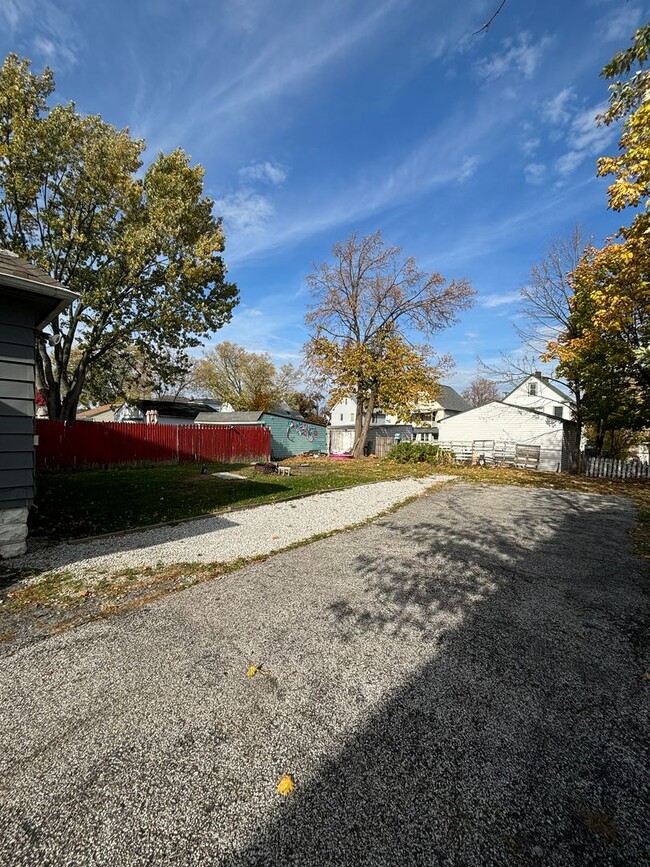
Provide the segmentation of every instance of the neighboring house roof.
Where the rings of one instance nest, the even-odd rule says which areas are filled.
[[[571,401],[571,396],[550,382],[548,378],[544,377],[537,373],[535,373],[528,376],[520,382],[509,392],[503,398],[507,398],[520,388],[527,382],[532,379],[533,379],[541,383],[550,389],[565,401]]]
[[[478,407],[473,407],[462,414],[467,414],[479,411],[494,404],[499,404],[513,410],[522,411],[531,413],[552,419],[557,422],[575,424],[575,421],[557,416],[551,413],[546,412],[528,407],[510,404],[502,400],[495,400],[482,405]],[[436,425],[444,425],[447,421],[451,421],[451,418],[439,420]],[[452,418],[458,418],[457,415]]]
[[[300,421],[305,421],[304,417],[298,412],[290,408],[285,404],[284,406],[276,407],[269,410],[264,414],[285,418],[289,418]]]
[[[463,412],[472,408],[470,403],[464,398],[452,387],[440,384],[439,388],[440,392],[436,400],[442,407],[443,409],[458,412]]]
[[[196,423],[217,423],[233,425],[240,424],[253,424],[262,422],[262,417],[267,415],[301,421],[305,421],[304,417],[294,410],[290,409],[275,408],[267,411],[249,411],[221,412],[200,412],[196,419]]]
[[[81,411],[76,414],[76,419],[90,419],[100,414],[110,411],[114,410],[115,406],[110,404],[106,404],[94,408]]]
[[[440,384],[437,397],[432,401],[425,405],[436,404],[446,410],[456,412],[463,412],[471,408],[471,404],[467,401],[453,388],[446,385]],[[380,408],[375,411],[382,415],[390,414]],[[356,406],[356,399],[353,395],[347,398]],[[330,413],[334,406],[338,406],[342,401],[339,401],[330,408]]]
[[[292,418],[297,420],[304,421],[304,417],[297,411],[291,408],[285,401],[281,401],[281,403],[277,406],[268,411],[268,414]]]
[[[195,423],[206,423],[230,425],[245,424],[256,424],[261,423],[261,419],[264,413],[259,411],[251,411],[249,412],[239,411],[233,412],[200,412],[195,419]]]
[[[0,253],[0,285],[19,293],[26,293],[31,297],[37,312],[36,328],[41,329],[48,325],[55,317],[79,297],[76,293],[72,292],[50,276],[47,272],[23,259],[13,252],[2,249]]]
[[[141,399],[130,402],[144,412],[151,410],[155,410],[161,415],[178,418],[185,418],[193,420],[201,413],[206,412],[213,412],[215,407],[211,404],[198,401],[193,401],[186,399]]]
[[[217,403],[210,401],[197,401],[186,398],[176,399],[140,399],[120,404],[106,404],[95,408],[82,411],[77,413],[77,419],[91,419],[101,414],[127,406],[137,407],[142,413],[150,409],[155,409],[159,414],[164,416],[194,420],[200,412],[213,412]]]

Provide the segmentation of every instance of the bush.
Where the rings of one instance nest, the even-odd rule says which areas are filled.
[[[455,456],[451,451],[443,450],[439,445],[414,442],[403,442],[392,447],[385,460],[402,463],[428,463],[434,465],[448,465],[454,462]]]

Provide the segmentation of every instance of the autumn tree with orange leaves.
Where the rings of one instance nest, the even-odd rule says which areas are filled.
[[[435,333],[457,321],[459,312],[470,307],[475,293],[466,279],[448,281],[437,273],[428,274],[419,269],[413,257],[404,257],[400,248],[385,246],[380,231],[363,238],[354,233],[347,240],[334,244],[332,261],[319,264],[306,279],[313,299],[306,318],[311,337],[305,348],[308,364],[318,380],[329,387],[332,402],[353,395],[357,404],[353,456],[362,456],[373,411],[378,407],[405,418],[421,399],[435,399],[441,367],[449,360],[436,358],[429,341]],[[419,335],[423,343],[412,341],[413,335]]]
[[[546,358],[559,361],[559,374],[582,383],[584,419],[595,434],[595,447],[600,454],[607,434],[619,429],[640,430],[650,427],[650,72],[645,67],[650,49],[650,24],[636,30],[630,48],[618,53],[603,70],[603,77],[616,80],[610,87],[610,105],[599,121],[606,124],[625,118],[619,143],[619,155],[598,159],[598,175],[615,177],[608,189],[609,208],[619,211],[631,206],[637,210],[631,225],[620,229],[620,241],[612,242],[601,249],[588,247],[570,276],[572,295],[569,300],[570,319],[561,334],[549,343]]]

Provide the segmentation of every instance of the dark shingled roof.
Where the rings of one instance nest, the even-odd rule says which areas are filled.
[[[436,399],[439,404],[446,410],[458,412],[463,412],[472,408],[469,402],[462,397],[456,390],[449,386],[440,384],[439,389],[439,393]]]
[[[21,258],[17,255],[4,249],[0,249],[0,275],[6,275],[25,280],[47,285],[61,289],[65,288],[62,284],[54,279],[45,271],[39,267],[32,264]]]
[[[77,294],[69,290],[40,268],[30,263],[8,250],[0,249],[0,292],[4,298],[18,298],[28,301],[34,314],[36,329],[42,329],[77,298]]]

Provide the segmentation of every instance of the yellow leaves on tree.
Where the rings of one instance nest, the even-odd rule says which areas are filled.
[[[204,195],[202,166],[191,166],[189,158],[180,148],[158,156],[141,172],[145,144],[94,115],[81,115],[73,104],[48,106],[55,85],[50,69],[33,75],[29,61],[10,53],[0,69],[0,244],[48,270],[51,276],[79,294],[79,299],[53,321],[52,328],[61,340],[53,348],[40,341],[36,361],[38,385],[47,389],[50,417],[73,421],[86,378],[94,367],[110,364],[131,346],[152,363],[165,352],[170,369],[189,347],[198,345],[202,337],[228,322],[237,299],[237,287],[225,281],[224,235],[210,198]]]
[[[586,418],[599,429],[618,427],[641,428],[650,424],[650,359],[647,354],[650,338],[650,248],[645,236],[629,238],[622,243],[613,243],[599,250],[592,248],[587,251],[571,275],[573,294],[570,300],[571,314],[570,329],[548,344],[547,359],[554,358],[560,362],[560,373],[583,383]]]
[[[354,452],[356,458],[362,454],[372,413],[378,407],[405,416],[421,396],[434,398],[438,372],[430,348],[412,343],[411,335],[418,332],[426,337],[455,322],[458,312],[470,306],[474,292],[466,280],[447,282],[439,273],[428,274],[418,269],[413,257],[404,258],[399,247],[385,247],[380,232],[361,238],[354,234],[333,247],[334,261],[320,264],[307,278],[312,294],[313,305],[305,318],[312,335],[305,349],[310,368],[320,382],[329,389],[333,399],[353,395],[357,405]]]
[[[650,24],[637,29],[631,47],[615,56],[602,72],[604,78],[617,79],[610,87],[610,106],[600,119],[603,123],[608,124],[625,117],[622,133],[619,143],[619,155],[612,157],[603,157],[598,160],[598,174],[602,176],[613,175],[615,179],[608,189],[610,207],[617,211],[629,207],[645,206],[646,212],[637,215],[631,228],[623,231],[625,235],[645,233],[649,228],[650,215],[647,211],[650,204],[650,71],[643,68],[647,60],[650,43]],[[631,75],[632,69],[638,65],[639,69]]]
[[[299,372],[289,363],[276,368],[268,354],[249,352],[242,347],[229,341],[224,341],[218,344],[198,362],[195,374],[195,381],[207,393],[232,406],[234,410],[245,411],[267,411],[291,396],[299,379]]]

